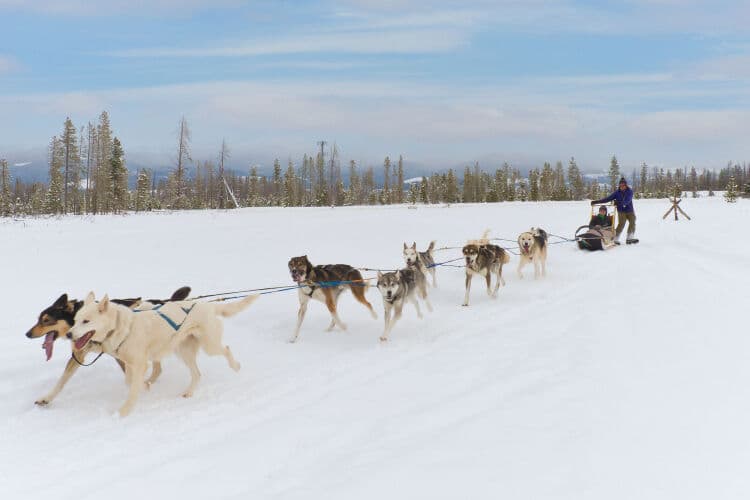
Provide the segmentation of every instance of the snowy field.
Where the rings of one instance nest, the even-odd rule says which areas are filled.
[[[297,292],[268,295],[226,323],[225,339],[243,368],[235,374],[222,358],[199,357],[203,378],[192,400],[178,397],[189,381],[187,369],[173,357],[166,360],[163,375],[125,420],[114,416],[126,393],[123,375],[110,357],[78,372],[55,402],[45,409],[32,404],[53,386],[70,355],[67,342],[59,339],[52,360],[46,363],[40,341],[23,337],[40,312],[64,291],[80,299],[90,290],[116,297],[165,297],[181,285],[191,285],[196,294],[291,283],[286,267],[289,256],[307,254],[314,264],[347,263],[360,267],[400,266],[403,241],[455,246],[491,227],[494,237],[514,238],[532,225],[566,236],[589,218],[587,203],[523,203],[417,208],[256,209],[1,222],[4,324],[0,338],[0,491],[6,499],[232,498],[243,499],[740,499],[750,492],[750,388],[747,285],[750,269],[747,200],[730,206],[720,198],[685,199],[683,206],[694,221],[662,221],[666,200],[635,201],[641,244],[588,254],[571,244],[551,245],[546,280],[517,279],[515,256],[505,270],[507,286],[491,301],[475,278],[470,308],[462,308],[464,271],[446,267],[438,270],[439,289],[431,291],[435,311],[420,321],[409,307],[386,345],[377,340],[382,331],[382,302],[376,289],[367,292],[380,317],[376,322],[346,293],[339,310],[350,331],[324,332],[329,317],[322,304],[312,302],[298,344],[288,344],[296,320]],[[456,258],[459,251],[444,251],[437,260]]]

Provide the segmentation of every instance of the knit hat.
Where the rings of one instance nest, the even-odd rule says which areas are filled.
[[[619,181],[619,184],[623,184],[623,183],[627,185],[627,181],[626,181],[625,177],[621,177]]]
[[[599,213],[603,212],[601,211],[603,210],[606,215],[607,211],[607,207],[605,205],[601,205],[599,208]]]

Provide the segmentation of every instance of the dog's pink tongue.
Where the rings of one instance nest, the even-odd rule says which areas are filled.
[[[47,361],[49,361],[52,357],[55,338],[53,332],[46,334],[45,339],[43,343],[43,348],[45,351]]]

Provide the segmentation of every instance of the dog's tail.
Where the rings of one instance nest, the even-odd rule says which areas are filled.
[[[507,251],[503,249],[503,250],[500,256],[500,260],[502,264],[507,264],[510,260],[510,253]]]
[[[432,258],[434,250],[435,249],[436,241],[434,240],[432,241],[431,241],[426,251]]]
[[[471,244],[480,245],[485,245],[489,244],[489,240],[488,238],[491,231],[490,229],[486,229],[483,233],[481,237],[481,238],[474,240],[470,240],[466,243]]]
[[[169,301],[181,301],[186,300],[189,295],[192,289],[188,286],[183,286],[175,291],[170,298]]]
[[[217,314],[223,317],[230,317],[239,313],[251,305],[259,296],[259,294],[251,294],[239,301],[223,303],[220,303],[215,306],[215,310]]]

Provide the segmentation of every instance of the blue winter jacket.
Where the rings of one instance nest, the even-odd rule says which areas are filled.
[[[618,189],[607,197],[597,201],[594,203],[606,203],[614,200],[619,212],[628,213],[634,212],[632,200],[633,200],[633,191],[629,186],[626,190],[622,191]]]

